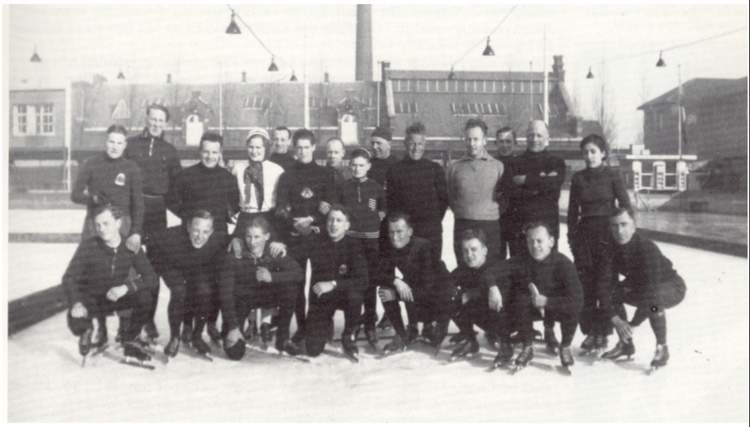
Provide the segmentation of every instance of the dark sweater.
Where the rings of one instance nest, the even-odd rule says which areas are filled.
[[[310,260],[312,269],[310,284],[314,286],[317,282],[337,280],[337,289],[344,290],[356,289],[362,291],[368,286],[368,275],[367,264],[362,252],[360,243],[350,236],[345,236],[337,242],[333,242],[325,231],[321,231],[315,251],[312,251]],[[293,251],[294,247],[289,249]]]
[[[163,134],[159,137],[151,137],[147,127],[141,134],[128,138],[128,144],[125,151],[124,156],[133,161],[139,166],[143,175],[143,194],[163,196],[167,194],[170,186],[182,169],[176,148],[163,139]]]
[[[285,171],[290,169],[296,162],[296,161],[292,155],[288,153],[272,153],[268,160],[277,164],[282,167]]]
[[[510,195],[507,190],[512,183],[512,175],[514,164],[516,160],[516,156],[514,154],[509,156],[503,156],[499,154],[495,156],[497,160],[501,161],[504,166],[504,172],[501,178],[500,185],[499,184],[500,190],[498,194],[497,200],[499,207],[499,212],[500,216],[506,215],[510,217],[518,215],[516,206],[511,204]]]
[[[343,183],[338,199],[339,203],[346,207],[350,214],[351,218],[351,224],[348,234],[357,238],[378,238],[380,233],[380,221],[379,211],[386,212],[384,189],[376,182],[366,177],[364,181],[354,178],[350,178]]]
[[[124,214],[130,216],[132,221],[131,234],[141,234],[145,209],[143,199],[142,176],[139,167],[133,162],[124,158],[111,159],[104,151],[86,160],[82,165],[71,193],[71,200],[76,203],[88,205],[88,214],[92,215],[95,205],[102,205],[109,203],[122,209]],[[93,195],[98,197],[98,203],[94,204]],[[89,194],[83,193],[86,188]]]
[[[574,174],[571,183],[567,224],[568,224],[568,236],[574,236],[580,219],[584,217],[595,216],[609,216],[616,206],[616,202],[619,207],[627,208],[631,206],[630,200],[623,181],[618,170],[602,166],[595,169],[585,169]]]
[[[249,288],[268,285],[276,285],[300,282],[304,280],[304,271],[294,259],[288,256],[277,258],[271,257],[267,246],[261,258],[255,258],[246,248],[242,258],[237,259],[232,252],[225,255],[221,272],[220,285],[220,298],[223,322],[227,324],[227,330],[231,330],[240,326],[244,319],[237,319],[235,308],[235,295],[245,294]],[[265,267],[271,272],[272,283],[258,283],[256,276],[257,270],[261,267]]]
[[[471,268],[464,264],[457,267],[451,274],[451,278],[455,286],[459,288],[459,292],[465,292],[469,294],[470,298],[475,298],[487,293],[487,289],[484,285],[483,275],[492,265],[486,262],[477,268]]]
[[[154,239],[156,243],[153,247],[151,255],[154,260],[154,268],[164,277],[184,282],[199,275],[204,276],[213,272],[221,265],[222,257],[227,247],[227,239],[226,234],[220,231],[215,231],[201,248],[196,249],[191,243],[188,231],[182,225],[171,227]]]
[[[371,167],[368,173],[368,177],[372,179],[378,183],[385,188],[386,186],[386,178],[388,171],[391,167],[393,165],[399,161],[395,156],[391,155],[385,159],[371,158]]]
[[[221,229],[220,225],[229,222],[230,216],[236,214],[239,210],[240,195],[236,180],[231,173],[222,167],[206,168],[201,162],[182,171],[176,178],[173,189],[168,198],[167,203],[168,208],[183,220],[183,225],[186,224],[192,214],[200,209],[209,211],[214,217],[214,227]]]
[[[117,248],[109,248],[100,237],[92,237],[81,242],[67,268],[62,279],[62,285],[71,306],[78,302],[82,302],[86,296],[97,298],[103,298],[111,288],[126,284],[128,288],[128,293],[135,292],[141,289],[152,289],[158,286],[158,278],[148,260],[144,251],[132,252],[126,248],[124,237]],[[140,276],[142,285],[136,281],[126,281],[132,267]]]
[[[663,255],[655,243],[637,231],[626,245],[615,244],[609,245],[612,249],[611,256],[612,263],[611,270],[612,279],[616,286],[626,283],[633,293],[637,295],[644,301],[650,301],[649,305],[657,307],[665,307],[658,288],[664,283],[676,279],[678,275],[670,260]],[[615,315],[611,302],[611,298],[607,299],[601,302],[603,308],[609,311],[609,319]],[[626,278],[625,282],[619,282],[620,273]]]
[[[395,267],[403,274],[403,280],[411,289],[415,300],[421,300],[433,292],[436,285],[436,268],[433,264],[429,241],[425,239],[413,236],[408,244],[399,250],[389,245],[381,251],[380,262],[383,286],[393,287],[393,283],[395,279]]]
[[[583,306],[583,290],[574,264],[565,256],[553,250],[544,261],[536,261],[527,253],[500,262],[489,271],[483,282],[484,286],[497,286],[502,290],[510,290],[514,292],[530,292],[528,284],[533,283],[541,294],[547,297],[546,309],[570,313],[580,311]]]
[[[407,155],[403,160],[393,165],[387,173],[387,182],[386,195],[387,205],[390,212],[402,212],[408,214],[414,222],[441,222],[448,206],[447,184],[445,172],[439,164],[423,158],[418,161],[414,161]]]
[[[277,209],[285,210],[289,214],[287,222],[292,225],[294,218],[299,218],[312,216],[314,220],[313,225],[324,225],[324,217],[319,211],[319,202],[325,201],[330,203],[334,201],[334,196],[330,173],[325,167],[318,165],[313,161],[306,164],[297,162],[282,174],[279,180],[277,192]]]
[[[504,188],[504,193],[508,195],[510,204],[515,207],[520,220],[525,222],[530,220],[555,218],[556,222],[559,215],[558,202],[561,188],[565,178],[565,162],[560,158],[551,154],[546,150],[536,153],[527,150],[513,162],[510,177],[510,183]],[[526,175],[525,183],[519,186],[512,183],[512,177]]]

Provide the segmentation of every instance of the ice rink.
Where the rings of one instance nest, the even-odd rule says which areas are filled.
[[[480,333],[481,358],[447,364],[450,347],[434,358],[418,343],[411,350],[379,361],[361,340],[359,365],[337,356],[340,350],[335,344],[310,364],[274,357],[275,351],[249,350],[241,362],[228,361],[218,346],[213,346],[214,363],[204,362],[182,351],[167,367],[157,355],[155,372],[126,366],[107,356],[89,360],[82,370],[76,340],[67,329],[64,312],[8,338],[8,420],[12,422],[469,422],[748,422],[748,260],[659,242],[659,246],[685,280],[688,288],[684,302],[667,312],[670,359],[667,367],[650,376],[643,374],[653,356],[655,340],[647,321],[635,331],[636,354],[633,362],[594,361],[594,357],[577,357],[571,378],[558,373],[559,358],[545,355],[542,344],[536,344],[535,364],[512,377],[504,371],[487,372],[495,355]],[[170,291],[162,285],[157,314],[161,345],[168,341],[166,309]],[[452,229],[445,227],[444,256],[451,269],[456,265],[452,253]],[[62,244],[58,255],[50,260],[50,265],[66,264],[72,252]],[[117,318],[108,318],[110,343],[117,327]],[[16,264],[10,264],[10,277],[22,277]],[[579,333],[573,343],[576,357],[583,337]],[[570,256],[564,236],[559,244],[562,252]],[[343,318],[339,312],[336,319],[338,336]],[[8,245],[10,259],[19,245]],[[453,224],[449,213],[444,224]]]

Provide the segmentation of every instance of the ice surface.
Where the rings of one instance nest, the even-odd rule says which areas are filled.
[[[64,312],[8,338],[9,378],[8,421],[185,422],[346,422],[570,422],[583,421],[606,422],[748,422],[748,260],[667,244],[658,245],[687,282],[688,292],[682,304],[668,311],[670,364],[651,377],[643,374],[653,355],[655,340],[647,322],[635,330],[636,361],[620,364],[577,357],[572,378],[563,376],[553,369],[560,361],[544,354],[542,345],[536,345],[538,367],[532,366],[513,377],[502,372],[486,373],[494,356],[480,337],[482,359],[444,364],[450,354],[444,349],[436,359],[417,349],[379,361],[363,355],[358,365],[325,353],[308,364],[280,360],[250,350],[241,362],[231,362],[214,346],[214,363],[207,363],[181,352],[167,367],[155,360],[156,372],[127,367],[107,358],[90,359],[82,370],[76,340],[66,328]],[[162,285],[156,323],[162,335],[168,333],[166,313],[169,291]],[[452,258],[451,227],[445,227],[444,253]],[[118,319],[108,318],[110,337],[114,336]],[[579,332],[573,344],[575,357],[582,338]],[[559,247],[569,256],[564,236]],[[343,318],[337,313],[337,335]],[[340,352],[337,346],[328,346],[327,352]],[[158,340],[163,346],[169,337],[163,336]],[[360,353],[370,351],[360,342]]]
[[[8,257],[8,297],[9,301],[59,284],[78,245],[73,243],[11,243],[6,246]]]

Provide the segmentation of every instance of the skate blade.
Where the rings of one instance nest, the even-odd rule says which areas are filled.
[[[654,374],[662,368],[664,367],[656,366],[652,366],[646,370],[645,373],[648,376],[650,376]]]
[[[155,371],[155,366],[148,364],[146,364],[141,361],[136,361],[132,360],[128,357],[127,357],[119,363],[123,364],[153,371],[154,369]]]
[[[570,368],[571,367],[563,366],[560,366],[556,367],[558,372],[563,375],[566,376],[572,376],[572,372]]]
[[[86,360],[86,356],[83,356],[81,364],[81,368],[84,368],[85,366]]]
[[[342,354],[353,363],[359,363],[359,359],[355,355],[347,353],[342,351]]]

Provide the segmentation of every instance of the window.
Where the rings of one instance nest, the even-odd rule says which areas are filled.
[[[451,106],[452,113],[455,115],[507,115],[507,110],[503,103],[452,103]]]
[[[262,97],[246,97],[244,103],[244,108],[251,109],[255,109],[259,110],[261,109],[265,109],[269,107],[269,103],[267,99]]]
[[[417,103],[401,102],[395,102],[395,110],[396,114],[414,114],[418,113],[418,107]]]
[[[54,104],[40,104],[36,105],[26,104],[18,104],[13,107],[13,136],[41,135],[54,135],[55,131],[54,124]]]
[[[330,105],[330,99],[326,98],[325,99],[309,97],[309,107],[311,110],[314,109],[318,109],[322,107],[329,107]]]
[[[23,135],[27,134],[28,122],[27,109],[27,105],[21,104],[16,106],[16,119],[15,123],[16,125],[16,130],[15,135]]]

